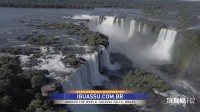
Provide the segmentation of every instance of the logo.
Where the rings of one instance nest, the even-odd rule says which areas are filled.
[[[196,100],[196,98],[166,98],[167,102],[167,104],[195,104]]]

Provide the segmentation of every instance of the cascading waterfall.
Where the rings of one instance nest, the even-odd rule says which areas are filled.
[[[119,69],[119,65],[114,65],[110,63],[110,57],[108,52],[107,49],[106,50],[104,46],[101,50],[100,58],[101,68],[106,68],[110,70],[114,70]]]
[[[65,91],[70,90],[74,90],[87,89],[91,89],[91,84],[94,85],[102,85],[102,82],[106,80],[108,80],[104,75],[100,74],[99,69],[99,64],[98,53],[95,52],[94,54],[89,54],[81,56],[86,60],[86,61],[84,65],[83,65],[75,71],[75,73],[69,77],[66,77],[69,79],[66,79],[67,81],[63,83],[63,87]]]
[[[124,32],[124,28],[125,28],[124,23],[125,22],[124,19],[121,19],[113,16],[106,16],[104,17],[104,16],[85,15],[85,14],[76,15],[72,17],[73,19],[89,19],[91,21],[89,22],[89,26],[92,29],[97,26],[100,25],[103,26],[105,29],[100,29],[103,30],[102,33],[107,34],[108,32],[109,34],[112,33],[113,34],[113,32],[112,31],[110,32],[107,31],[109,28],[114,28],[115,30],[120,31],[120,33],[124,34],[125,32]],[[143,25],[143,27],[141,26],[142,25],[142,22],[141,21],[139,22],[138,27],[136,27],[136,21],[135,20],[132,20],[130,21],[130,28],[129,28],[128,38],[132,37],[134,35],[134,33],[137,30],[137,32],[140,32],[140,33],[145,34],[146,33],[146,28],[147,27],[146,24]],[[109,27],[108,29],[104,27]],[[103,31],[106,30],[106,31]],[[137,28],[137,29],[136,29]]]
[[[138,32],[141,32],[141,22],[140,23],[139,21]]]
[[[116,18],[115,26],[118,27],[119,25],[119,18]]]
[[[133,36],[135,30],[135,26],[136,22],[135,20],[131,20],[130,23],[130,27],[128,36],[129,38]]]
[[[106,16],[104,22],[103,20],[102,25],[107,25],[111,27],[115,26],[114,25],[114,23],[115,17],[110,16]]]
[[[145,36],[146,30],[146,24],[144,24],[143,29],[143,33]]]
[[[118,24],[119,20],[120,19],[116,20],[118,19],[112,16],[105,16],[105,17],[101,24],[100,24],[95,27],[90,27],[91,30],[94,30],[100,32],[109,36],[111,35],[115,35],[116,33],[115,34],[116,30],[118,32],[120,32],[121,29],[119,27],[119,22]]]
[[[159,34],[159,36],[157,42],[152,46],[151,50],[155,57],[160,60],[170,61],[171,59],[170,55],[172,50],[173,44],[175,40],[177,32],[178,31],[168,29],[162,28]]]
[[[89,25],[91,27],[93,27],[101,23],[102,19],[102,17],[98,16],[92,16],[91,19],[88,20],[90,20]]]
[[[161,61],[170,61],[171,59],[170,55],[177,32],[177,31],[163,28],[160,32],[158,38],[157,42],[151,47],[151,49],[147,51],[148,50],[144,50],[144,52],[149,53],[150,50],[150,52],[152,54],[151,57],[147,57],[148,60],[148,58],[153,59],[151,58]],[[100,28],[95,31],[99,31],[102,33],[107,35],[111,37],[116,37],[115,40],[117,40],[117,39],[121,42],[126,42],[122,39],[117,37],[121,37],[126,36],[125,32],[123,32],[124,30],[124,19],[121,19],[121,20],[112,16],[106,16],[104,20],[103,19],[102,24],[99,24]],[[142,24],[141,20],[140,23],[139,21],[137,28],[136,25],[136,20],[131,20],[130,22],[128,35],[128,39],[134,36],[134,32],[136,32],[136,31],[143,34],[144,35],[146,34],[147,26],[146,24]],[[120,24],[119,26],[119,22],[120,20]],[[112,30],[109,29],[113,28],[112,29]],[[119,35],[122,34],[124,35]]]
[[[115,66],[111,64],[109,58],[110,60],[108,52],[105,48],[106,47],[102,47],[101,50],[101,55],[100,55],[96,52],[92,54],[83,55],[82,58],[84,58],[86,60],[84,65],[80,65],[82,66],[76,70],[71,76],[67,77],[66,76],[65,82],[62,83],[63,89],[64,91],[73,90],[84,90],[93,89],[94,86],[104,86],[104,81],[109,81],[109,79],[100,73],[101,66],[102,67],[107,66],[108,68],[109,69],[114,67]],[[94,105],[69,105],[70,109],[74,111],[72,112],[97,112],[100,110]],[[99,64],[102,63],[101,65]]]
[[[116,22],[115,21],[115,17],[111,17],[107,16],[99,26],[102,26],[100,30],[96,31],[100,31],[111,38],[113,38],[112,40],[116,41],[116,39],[118,39],[117,44],[113,44],[117,52],[123,52],[127,57],[133,61],[133,63],[137,63],[134,65],[150,72],[157,74],[164,79],[166,79],[166,82],[170,81],[170,85],[185,88],[181,91],[187,90],[192,93],[196,93],[196,92],[191,85],[184,82],[182,83],[173,81],[171,78],[168,78],[167,74],[164,74],[156,68],[152,67],[152,64],[165,64],[171,61],[171,54],[174,42],[175,42],[177,31],[170,29],[164,29],[166,28],[161,29],[157,40],[153,46],[149,49],[149,45],[145,46],[144,44],[144,48],[140,49],[139,42],[134,46],[130,46],[133,44],[136,44],[131,42],[130,40],[130,44],[126,43],[128,41],[123,41],[125,36],[118,35],[120,34],[119,30],[124,31],[125,31],[126,23],[124,26],[124,19],[119,20],[117,17]],[[134,32],[138,32],[144,35],[146,35],[150,32],[148,25],[139,22],[136,28],[136,23],[135,19],[130,21],[130,26],[129,30],[128,37],[129,38],[134,36]],[[107,68],[112,69],[112,66],[110,66],[111,63],[109,62],[108,54],[106,51],[102,50],[101,56],[100,59],[100,68],[106,67]],[[185,97],[175,91],[171,91],[171,92],[168,91],[164,93],[159,93],[155,91],[155,93],[162,95],[166,97]],[[119,47],[115,45],[119,45],[120,41],[122,43]],[[140,38],[140,35],[136,35],[135,37],[137,38],[137,36]],[[117,31],[116,26],[119,27]],[[187,91],[183,93],[189,94],[187,92]],[[133,50],[132,47],[136,47]],[[127,38],[127,34],[126,32],[126,36]],[[120,24],[119,26],[118,21]],[[183,81],[182,79],[179,80]],[[112,34],[110,35],[107,34]],[[117,38],[119,37],[120,39]],[[125,46],[127,45],[128,47]]]
[[[93,17],[94,16],[83,14],[79,14],[81,15],[75,15],[71,18],[76,19],[92,19]]]
[[[124,29],[124,19],[121,19],[121,31],[125,30]]]

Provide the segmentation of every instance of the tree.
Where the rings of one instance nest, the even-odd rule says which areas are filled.
[[[12,101],[11,96],[7,95],[3,97],[2,96],[0,103],[2,108],[0,109],[3,110],[5,112],[10,110],[10,109],[12,105]]]
[[[44,83],[44,76],[36,75],[34,75],[31,79],[32,88],[37,89],[39,88],[40,90],[40,88]]]
[[[170,86],[154,75],[154,74],[147,72],[137,69],[134,71],[130,71],[123,80],[123,89],[127,89],[132,90],[139,92],[143,92],[152,91],[154,88],[160,91],[162,91],[162,92],[167,90],[170,89]]]
[[[42,100],[32,100],[27,109],[26,108],[27,112],[36,112],[37,109],[41,107],[42,103],[43,103]]]

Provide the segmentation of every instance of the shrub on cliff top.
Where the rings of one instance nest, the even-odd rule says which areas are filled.
[[[108,39],[108,37],[102,34],[97,32],[98,33],[94,33],[90,35],[89,35],[85,41],[85,43],[91,46],[95,46],[94,47],[101,45],[105,46],[107,48],[109,44]]]
[[[123,89],[127,89],[132,90],[139,92],[143,92],[152,91],[153,89],[157,89],[159,91],[163,92],[170,89],[170,86],[153,74],[148,72],[146,72],[138,69],[134,71],[131,71],[127,74],[123,80]]]
[[[64,57],[63,61],[65,62],[63,63],[68,63],[72,66],[75,67],[79,67],[80,65],[80,60],[74,55],[69,55],[65,57]]]

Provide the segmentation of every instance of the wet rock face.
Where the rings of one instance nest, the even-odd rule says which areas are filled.
[[[188,69],[189,65],[195,60],[199,61],[194,57],[198,57],[198,53],[200,48],[200,37],[199,39],[200,34],[199,31],[195,31],[194,29],[193,31],[187,30],[189,31],[185,31],[181,32],[178,38],[178,41],[176,45],[174,46],[173,51],[173,61],[176,66],[183,71],[184,70]],[[198,65],[197,62],[196,65]],[[193,65],[194,67],[194,64]]]
[[[199,82],[200,79],[199,74],[200,76],[199,72],[200,74],[200,68],[199,70],[200,66],[200,52],[198,52],[196,56],[194,56],[191,62],[188,67],[188,68],[184,74],[184,78],[190,81],[193,87],[195,87],[195,89],[200,90],[199,84],[200,86],[200,80]]]

